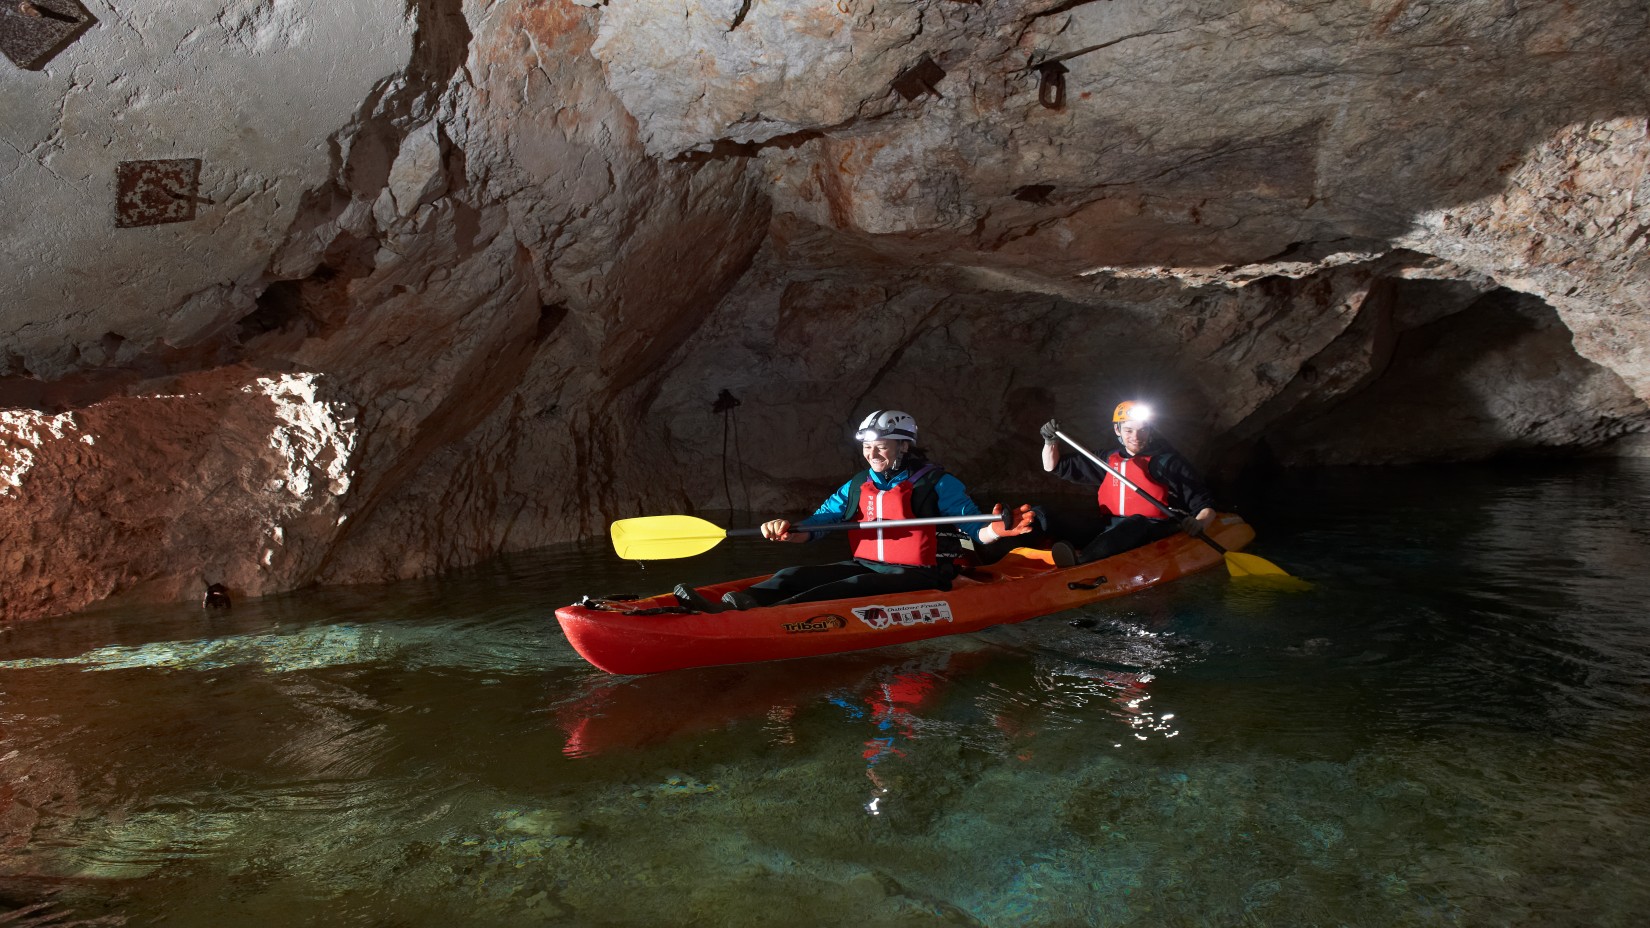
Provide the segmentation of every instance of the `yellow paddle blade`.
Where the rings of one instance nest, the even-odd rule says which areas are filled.
[[[664,515],[618,520],[610,525],[610,536],[618,557],[631,560],[658,560],[690,557],[710,550],[726,537],[726,530],[702,519],[683,515]]]
[[[1283,590],[1311,590],[1311,584],[1292,576],[1272,562],[1254,555],[1236,552],[1226,552],[1225,561],[1231,577],[1265,581],[1267,586]]]
[[[1252,575],[1287,575],[1287,572],[1271,562],[1255,555],[1228,551],[1225,555],[1225,560],[1230,573],[1233,577]]]

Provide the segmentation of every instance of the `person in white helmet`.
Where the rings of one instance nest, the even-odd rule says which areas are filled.
[[[1151,424],[1151,411],[1144,403],[1126,400],[1115,407],[1112,421],[1121,449],[1108,455],[1107,464],[1170,508],[1195,514],[1182,519],[1171,518],[1082,455],[1063,456],[1057,433],[1061,428],[1053,418],[1041,427],[1043,469],[1071,482],[1098,487],[1097,496],[1102,515],[1108,520],[1106,528],[1085,543],[1056,542],[1051,551],[1057,566],[1066,567],[1101,559],[1165,538],[1178,532],[1200,533],[1215,519],[1214,498],[1186,459],[1157,439]]]
[[[911,414],[898,410],[878,410],[863,418],[854,434],[867,466],[823,502],[810,517],[794,524],[783,518],[762,524],[763,536],[771,541],[810,541],[809,524],[977,514],[981,512],[958,479],[930,461],[917,444],[917,425]],[[785,568],[744,591],[728,592],[717,605],[683,583],[673,592],[684,607],[707,612],[932,589],[947,590],[954,571],[944,554],[941,534],[934,525],[892,529],[854,529],[847,532],[854,558],[841,562]],[[1030,531],[1032,516],[1029,506],[1019,506],[1007,516],[1006,522],[961,526],[977,546]]]

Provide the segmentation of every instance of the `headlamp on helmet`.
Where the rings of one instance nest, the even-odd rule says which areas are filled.
[[[913,417],[908,413],[897,410],[877,410],[862,420],[854,437],[861,442],[868,442],[885,439],[895,439],[916,442],[917,426]]]
[[[1134,401],[1123,401],[1114,408],[1113,419],[1114,424],[1121,424],[1127,421],[1132,421],[1144,424],[1148,424],[1152,416],[1151,408],[1142,403]]]

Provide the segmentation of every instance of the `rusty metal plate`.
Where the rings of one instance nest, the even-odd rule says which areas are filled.
[[[92,23],[93,19],[75,0],[0,0],[0,51],[21,69],[37,69],[65,47]]]
[[[199,196],[199,180],[201,163],[199,159],[161,160],[120,162],[117,171],[117,197],[116,210],[118,227],[136,227],[194,220],[197,202],[203,202]]]

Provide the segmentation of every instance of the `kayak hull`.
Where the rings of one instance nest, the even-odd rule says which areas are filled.
[[[563,606],[555,614],[571,646],[593,666],[613,674],[647,674],[687,668],[800,658],[889,646],[1013,623],[1124,595],[1222,564],[1222,554],[1199,539],[1180,534],[1104,560],[1065,569],[1055,569],[1048,551],[1018,548],[998,562],[957,577],[950,591],[928,590],[855,599],[821,601],[711,614],[637,614],[677,604],[671,593],[631,602]],[[1220,515],[1207,534],[1228,550],[1240,550],[1254,538],[1253,530],[1236,515]],[[705,597],[715,600],[728,591],[743,589],[764,578],[757,577],[701,587]]]

